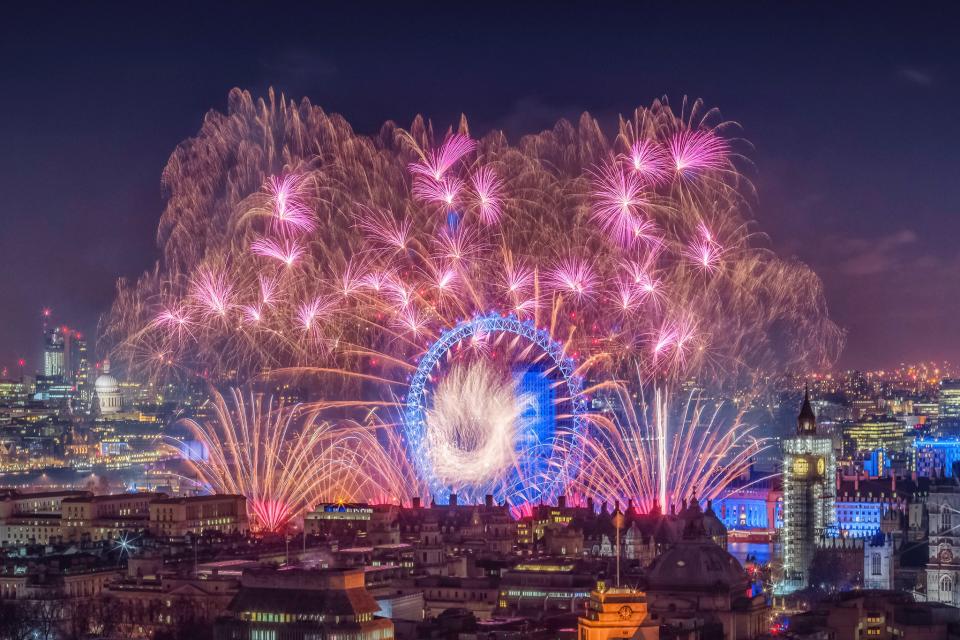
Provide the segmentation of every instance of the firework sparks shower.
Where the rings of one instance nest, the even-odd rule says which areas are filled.
[[[227,114],[210,114],[198,135],[177,147],[163,175],[169,199],[157,232],[163,259],[135,283],[122,283],[103,335],[131,372],[155,378],[178,376],[247,381],[288,375],[311,381],[342,411],[380,409],[384,430],[394,430],[434,494],[457,487],[430,461],[451,439],[421,439],[419,415],[406,400],[415,379],[427,417],[476,415],[477,406],[451,406],[449,384],[471,379],[462,372],[495,364],[504,373],[538,366],[555,428],[534,443],[540,460],[551,461],[550,446],[581,442],[580,452],[596,445],[597,420],[580,415],[588,397],[611,392],[604,384],[639,366],[638,386],[656,387],[661,402],[676,398],[680,381],[692,378],[721,392],[755,393],[771,370],[800,369],[831,360],[843,338],[828,316],[819,279],[806,266],[777,257],[751,229],[752,187],[741,171],[746,144],[732,136],[737,128],[695,101],[674,109],[664,99],[623,118],[611,139],[588,114],[512,144],[499,131],[474,139],[464,118],[456,129],[440,132],[418,117],[406,131],[389,122],[373,138],[355,134],[347,122],[304,101],[258,100],[235,89]],[[479,480],[475,486],[513,504],[550,496],[559,489],[544,490],[543,465],[520,463],[521,472],[494,489]],[[617,487],[584,477],[589,471],[572,464],[562,474],[577,490],[663,500],[664,486]],[[504,452],[518,428],[501,423],[511,414],[501,407],[481,426],[485,452]],[[470,331],[449,345],[443,338],[464,324],[492,316],[524,329]],[[693,444],[673,434],[648,458],[658,469]],[[709,456],[736,456],[737,438],[720,438]],[[523,394],[501,384],[485,401]],[[715,424],[716,432],[739,433],[739,424]],[[477,400],[460,393],[463,404]]]

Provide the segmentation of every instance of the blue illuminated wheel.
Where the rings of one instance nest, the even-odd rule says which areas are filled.
[[[576,434],[583,429],[587,404],[583,392],[583,380],[575,374],[576,362],[564,353],[563,346],[552,338],[547,330],[537,328],[532,321],[491,313],[458,323],[455,327],[445,330],[423,355],[410,382],[404,409],[405,432],[411,456],[420,474],[429,485],[437,502],[445,502],[452,487],[437,477],[427,451],[429,446],[427,413],[429,409],[428,398],[432,375],[445,355],[459,343],[476,335],[512,334],[535,346],[546,358],[557,382],[566,389],[569,416],[564,427],[554,426],[551,433],[538,433],[536,449],[518,449],[517,457],[528,457],[517,465],[524,470],[504,479],[495,489],[485,488],[499,500],[514,505],[543,498],[550,499],[561,491],[578,462],[576,455],[571,455]],[[472,501],[484,497],[461,489],[467,500]]]

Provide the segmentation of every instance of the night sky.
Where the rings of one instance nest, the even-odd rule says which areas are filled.
[[[420,10],[415,3],[368,6],[366,11],[323,10],[326,3],[237,5],[163,2],[132,9],[127,4],[75,3],[30,10],[5,8],[0,27],[0,365],[14,365],[20,355],[36,368],[41,308],[51,306],[56,320],[93,334],[98,318],[109,306],[118,276],[135,277],[158,257],[154,231],[163,206],[159,175],[176,144],[197,131],[207,109],[225,109],[228,90],[236,85],[262,95],[269,86],[344,115],[359,132],[372,133],[388,118],[404,126],[420,111],[444,127],[466,112],[474,135],[502,127],[512,139],[588,110],[605,122],[663,95],[700,97],[743,127],[743,136],[754,145],[752,179],[760,192],[754,215],[776,249],[810,263],[823,277],[833,317],[849,332],[841,367],[870,368],[923,359],[960,361],[960,225],[960,20],[956,10],[913,2],[888,14],[865,2],[839,8],[754,3],[743,11],[686,1],[680,9],[651,4],[630,13],[596,2],[590,11],[575,11],[540,2],[524,7],[487,3],[444,3],[445,9]]]

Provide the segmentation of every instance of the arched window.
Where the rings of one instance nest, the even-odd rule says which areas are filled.
[[[951,528],[951,517],[950,508],[945,505],[942,509],[941,516],[942,529],[945,530]]]
[[[953,587],[953,581],[951,577],[947,575],[943,575],[940,580],[940,589],[941,593],[952,593]]]
[[[878,553],[873,553],[871,559],[871,575],[878,576],[882,574],[881,563],[881,555]]]

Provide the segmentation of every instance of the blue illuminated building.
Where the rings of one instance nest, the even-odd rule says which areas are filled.
[[[871,477],[885,476],[890,469],[890,458],[884,454],[883,449],[878,449],[873,451],[867,459],[863,463],[864,471]]]
[[[722,499],[715,501],[714,510],[728,530],[735,531],[770,531],[781,528],[783,522],[782,501],[778,496],[767,490],[759,491],[746,491],[732,493]]]
[[[940,439],[925,439],[918,439],[915,443],[916,466],[917,474],[922,477],[933,477],[934,474],[947,477],[953,477],[953,466],[955,462],[960,461],[960,438]]]
[[[886,501],[870,500],[851,500],[837,499],[837,523],[841,536],[853,538],[867,538],[872,537],[881,530],[881,521],[885,511],[889,509],[889,505]]]

